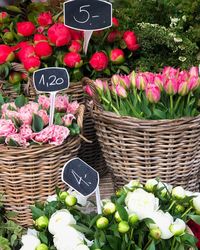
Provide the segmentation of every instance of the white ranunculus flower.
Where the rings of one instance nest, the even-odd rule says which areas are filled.
[[[140,220],[147,218],[151,218],[151,214],[159,209],[159,200],[152,194],[147,192],[142,189],[139,188],[132,192],[130,192],[128,193],[126,198],[125,201],[129,215],[134,213],[135,214],[137,215]]]
[[[48,195],[47,202],[57,201],[57,195],[51,195],[53,196],[49,196]]]
[[[167,212],[165,213],[161,210],[158,211],[153,213],[151,219],[156,223],[150,225],[150,228],[158,227],[160,229],[161,233],[161,239],[170,239],[173,235],[170,231],[170,227],[173,223],[173,217]]]
[[[163,196],[168,192],[171,193],[172,191],[172,185],[165,183],[159,182],[157,188],[160,189],[162,188],[161,193]]]
[[[173,188],[172,192],[172,196],[177,199],[184,199],[186,195],[185,192],[186,191],[182,188],[184,187],[178,186],[174,188]]]
[[[22,240],[21,240],[23,245],[20,250],[35,250],[37,246],[39,246],[41,243],[39,239],[36,236],[32,235],[27,235],[29,234],[25,235],[22,236]]]
[[[56,233],[58,234],[54,235],[54,244],[57,249],[58,250],[76,250],[78,245],[82,245],[84,242],[84,238],[85,238],[83,234],[77,231],[77,230],[70,226],[66,226],[64,229]]]
[[[147,181],[145,185],[145,187],[148,191],[152,192],[154,188],[154,187],[158,185],[158,181],[155,179],[151,179],[147,180]]]
[[[73,192],[70,188],[67,192],[71,195],[77,198],[77,201],[80,205],[85,206],[86,206],[87,202],[87,197],[82,196],[82,195],[77,192],[73,190]]]
[[[56,231],[60,231],[60,229],[66,226],[76,224],[76,222],[74,218],[71,214],[67,209],[63,209],[55,212],[51,217],[49,221],[48,229],[51,234],[54,235],[58,232]]]
[[[193,198],[193,206],[197,213],[200,214],[200,195],[196,196],[198,197]]]
[[[184,221],[178,218],[177,218],[174,223],[170,226],[170,230],[173,235],[178,236],[182,235],[185,231],[186,227],[186,225]]]

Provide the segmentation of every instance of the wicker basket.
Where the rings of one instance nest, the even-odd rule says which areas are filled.
[[[100,144],[107,164],[112,172],[115,185],[115,189],[121,186],[131,179],[139,179],[144,183],[147,179],[159,177],[162,181],[176,185],[181,185],[188,190],[195,191],[199,189],[198,182],[199,165],[200,161],[198,155],[199,151],[200,127],[200,116],[189,118],[185,118],[174,120],[141,120],[131,117],[125,117],[119,116],[114,113],[104,111],[100,103],[92,81],[85,77],[84,84],[90,84],[93,91],[93,105],[91,105],[91,114],[95,121],[95,126]]]
[[[78,135],[74,137],[70,136],[65,143],[59,146],[45,145],[40,146],[38,145],[31,146],[25,149],[21,148],[8,147],[4,145],[0,145],[0,192],[5,194],[5,206],[7,210],[12,210],[18,213],[16,221],[22,225],[27,226],[32,224],[31,214],[29,206],[34,204],[35,201],[42,200],[44,201],[50,195],[54,195],[56,186],[63,188],[65,187],[61,180],[61,170],[65,163],[72,158],[77,156],[80,147],[81,139]],[[82,128],[84,111],[84,105],[81,105],[79,109],[77,121],[79,126]]]

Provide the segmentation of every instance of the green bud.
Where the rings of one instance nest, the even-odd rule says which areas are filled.
[[[71,207],[76,205],[77,203],[77,198],[71,195],[68,195],[65,199],[65,203],[66,205]]]
[[[185,207],[179,204],[177,206],[176,204],[175,211],[177,213],[183,213],[185,211]]]
[[[116,210],[116,207],[114,203],[110,202],[109,202],[105,204],[103,208],[103,211],[104,215],[109,215],[113,214]]]
[[[7,42],[12,42],[14,40],[14,36],[13,36],[12,32],[6,32],[3,37],[3,39]]]
[[[35,225],[39,230],[42,230],[48,227],[49,220],[48,219],[46,216],[43,216],[39,217],[37,220],[36,218]]]
[[[160,239],[161,235],[161,230],[158,228],[154,228],[150,230],[150,235],[153,239],[158,240]]]
[[[109,223],[108,219],[106,217],[102,217],[100,218],[96,221],[96,225],[98,229],[103,229],[107,228],[107,227]]]
[[[129,223],[125,221],[121,221],[118,225],[118,230],[121,234],[122,232],[123,234],[128,232],[130,228],[129,224],[127,224]]]
[[[122,221],[122,220],[117,210],[114,216],[115,218],[115,219],[118,223]]]
[[[135,214],[131,214],[129,217],[129,222],[131,225],[135,225],[139,220],[138,216]]]
[[[65,201],[66,197],[70,194],[68,192],[64,191],[65,192],[60,192],[59,196],[60,200]]]
[[[43,244],[41,244],[35,249],[38,250],[48,250],[49,249],[47,245]]]
[[[119,197],[124,193],[124,190],[122,189],[120,189],[116,191],[116,196]]]

